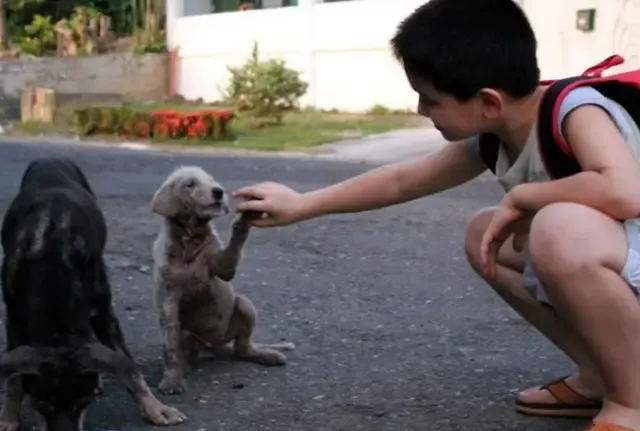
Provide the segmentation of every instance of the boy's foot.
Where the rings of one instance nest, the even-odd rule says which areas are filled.
[[[593,418],[599,413],[602,407],[602,402],[600,398],[594,395],[588,394],[586,390],[578,389],[578,383],[576,375],[569,377],[563,377],[537,387],[527,389],[519,393],[516,399],[516,411],[523,414],[538,416]]]

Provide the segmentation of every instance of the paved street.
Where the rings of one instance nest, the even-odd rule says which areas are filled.
[[[297,345],[284,368],[264,368],[255,364],[205,360],[198,371],[190,376],[187,394],[162,398],[188,414],[188,423],[172,429],[190,431],[342,431],[486,430],[557,431],[580,430],[584,422],[543,420],[516,415],[511,408],[514,390],[571,372],[568,364],[548,342],[520,321],[467,267],[461,246],[466,218],[480,207],[498,201],[500,194],[496,183],[482,178],[460,189],[390,209],[356,215],[333,216],[285,228],[253,230],[235,285],[237,290],[250,296],[259,310],[258,342],[292,341]],[[95,189],[109,223],[108,260],[117,310],[131,349],[154,391],[161,375],[161,346],[152,299],[154,288],[149,271],[152,245],[160,220],[149,211],[149,202],[156,188],[173,168],[185,164],[201,164],[230,190],[255,181],[280,180],[300,190],[310,190],[348,177],[371,167],[363,164],[287,159],[145,153],[120,149],[1,143],[0,148],[0,210],[3,214],[29,161],[37,156],[66,155],[77,161]],[[86,429],[149,430],[123,388],[108,380],[105,394],[88,410]],[[228,238],[228,218],[218,224],[224,239]]]

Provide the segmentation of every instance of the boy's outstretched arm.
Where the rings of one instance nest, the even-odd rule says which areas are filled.
[[[465,141],[450,142],[438,151],[419,158],[379,167],[368,172],[324,188],[301,194],[279,183],[262,183],[242,188],[233,193],[236,198],[255,199],[238,204],[237,210],[241,212],[251,210],[266,213],[264,218],[252,221],[253,226],[280,226],[328,214],[359,212],[381,208],[409,201],[454,187],[470,180],[484,172],[486,167],[479,158],[470,152]]]

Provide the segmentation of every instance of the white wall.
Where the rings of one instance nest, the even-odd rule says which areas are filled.
[[[415,109],[416,98],[406,82],[402,70],[391,54],[388,43],[400,21],[425,0],[393,0],[393,8],[388,0],[359,0],[311,5],[309,0],[299,0],[299,7],[293,7],[179,17],[174,24],[168,22],[170,46],[179,45],[178,93],[190,99],[201,97],[208,101],[218,100],[228,80],[227,65],[240,65],[251,52],[253,41],[258,40],[262,55],[283,58],[291,67],[301,71],[311,86],[302,103],[322,108],[361,111],[378,104],[400,109]],[[538,35],[540,64],[544,79],[579,73],[613,53],[623,54],[631,65],[640,66],[640,0],[555,0],[551,8],[548,0],[521,0]],[[575,10],[587,7],[597,7],[596,28],[593,33],[583,33],[575,28]]]

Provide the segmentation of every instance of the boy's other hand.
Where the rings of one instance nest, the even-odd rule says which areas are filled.
[[[496,277],[496,262],[498,251],[509,236],[515,235],[514,242],[514,247],[521,249],[515,251],[521,251],[525,242],[524,232],[520,230],[517,222],[522,220],[525,216],[524,212],[515,207],[511,194],[507,193],[496,210],[492,219],[483,236],[481,243],[481,258],[484,268],[485,275],[491,278]]]
[[[303,219],[303,210],[302,195],[294,190],[281,184],[272,182],[265,182],[241,188],[233,192],[233,197],[247,200],[238,204],[236,210],[238,212],[253,211],[262,213],[262,217],[251,220],[250,222],[252,226],[261,227],[269,227],[282,226],[294,223]]]

